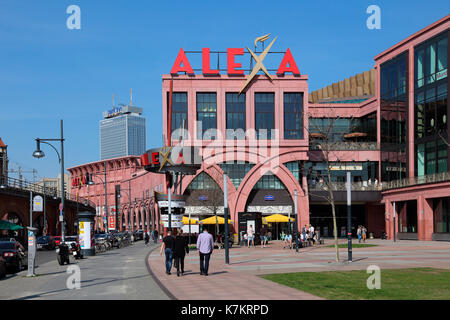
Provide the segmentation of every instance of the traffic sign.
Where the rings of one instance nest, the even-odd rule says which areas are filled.
[[[184,208],[185,206],[185,201],[173,201],[172,199],[171,203],[171,207],[174,208]],[[158,205],[160,208],[164,207],[168,207],[168,201],[160,201],[159,200]]]
[[[179,215],[171,214],[171,221],[182,221],[183,219],[183,215]],[[164,214],[162,215],[161,216],[161,220],[166,221],[170,220],[169,219],[169,216]]]
[[[182,221],[171,221],[171,227],[174,228],[182,228],[184,225]],[[163,221],[163,224],[164,228],[168,228],[169,226],[169,222],[167,221]]]

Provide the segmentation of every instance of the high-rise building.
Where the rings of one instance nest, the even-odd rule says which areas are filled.
[[[141,114],[143,113],[143,109],[135,106],[134,107],[131,102],[129,106],[124,106],[103,112],[103,120],[100,121],[100,154],[101,160],[114,158],[133,155],[140,155],[144,153],[146,149],[146,120]]]

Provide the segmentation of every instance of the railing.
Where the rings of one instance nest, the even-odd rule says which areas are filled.
[[[361,150],[370,151],[376,151],[380,149],[379,143],[375,142],[329,142],[328,146],[330,150],[340,151],[338,150],[345,151],[357,151]],[[310,141],[309,148],[309,150],[322,150],[322,146],[321,145],[327,143],[325,142],[323,143],[314,141]]]
[[[370,183],[370,185],[367,181],[361,182],[351,183],[351,191],[382,191],[382,188],[381,184]],[[328,183],[318,182],[314,184],[310,182],[308,184],[308,191],[328,191],[329,186]],[[347,182],[332,182],[331,187],[333,191],[347,191]]]
[[[383,182],[383,190],[387,190],[412,186],[431,183],[445,182],[450,181],[450,172],[444,172],[416,177],[414,177],[401,179],[388,182]]]
[[[52,187],[47,187],[45,188],[41,185],[36,183],[32,183],[26,180],[22,180],[4,176],[0,176],[0,188],[4,189],[7,188],[15,189],[25,191],[29,191],[40,194],[48,196],[52,196],[56,199],[61,198],[62,192]],[[65,192],[65,199],[77,202],[83,205],[94,207],[97,206],[93,202],[89,200],[82,197],[78,197],[74,196],[67,192]]]

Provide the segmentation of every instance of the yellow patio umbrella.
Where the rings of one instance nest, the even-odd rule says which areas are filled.
[[[183,219],[182,221],[184,225],[189,225],[189,218],[184,216],[183,215]],[[191,218],[190,220],[190,224],[192,225],[194,224],[198,224],[199,222],[199,220],[195,220]]]
[[[281,214],[273,214],[273,215],[266,217],[265,220],[268,224],[269,222],[271,223],[286,222],[292,221],[296,220],[292,218],[291,217],[289,221],[289,217],[286,216]]]
[[[199,222],[202,224],[216,224],[216,218],[215,216],[211,216],[211,217],[204,219]],[[222,217],[218,216],[217,219],[218,224],[223,224],[225,223],[225,219]],[[228,221],[228,225],[229,224],[233,223],[233,221],[229,219]]]

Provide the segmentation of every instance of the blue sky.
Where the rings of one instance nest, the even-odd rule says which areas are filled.
[[[255,37],[269,33],[279,37],[271,50],[280,51],[290,48],[301,73],[309,75],[309,86],[311,91],[369,69],[374,65],[373,57],[413,33],[450,13],[450,2],[442,0],[424,1],[233,1],[164,1],[88,0],[0,1],[0,136],[7,145],[12,167],[17,168],[17,162],[26,170],[37,169],[40,177],[58,175],[59,169],[56,154],[47,146],[43,147],[48,157],[38,160],[30,156],[35,148],[35,138],[59,138],[59,120],[64,119],[66,140],[65,147],[65,162],[68,167],[99,160],[99,123],[103,111],[112,108],[112,93],[116,98],[116,103],[129,103],[129,90],[133,87],[133,103],[143,108],[147,121],[147,148],[160,146],[162,130],[161,75],[169,72],[180,48],[195,51],[207,46],[213,50],[251,46]],[[71,3],[81,7],[81,30],[68,30],[66,26],[67,14],[66,9]],[[381,8],[381,30],[370,30],[366,27],[367,7],[373,3]]]

